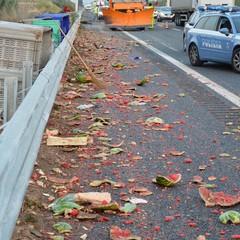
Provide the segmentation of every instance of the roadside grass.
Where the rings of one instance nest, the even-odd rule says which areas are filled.
[[[19,2],[18,7],[15,6],[3,8],[0,12],[0,20],[4,21],[17,22],[21,21],[21,20],[33,18],[37,15],[44,13],[57,13],[61,12],[62,9],[54,4],[49,0],[41,0],[39,1],[34,3],[30,2]]]

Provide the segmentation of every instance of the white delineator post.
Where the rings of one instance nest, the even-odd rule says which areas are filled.
[[[78,0],[75,0],[75,11],[78,12]]]

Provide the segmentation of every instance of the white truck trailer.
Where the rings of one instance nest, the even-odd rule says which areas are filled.
[[[178,26],[184,26],[185,22],[187,22],[189,18],[193,12],[198,6],[215,5],[227,5],[234,6],[235,4],[235,0],[171,0],[170,3],[170,4],[172,8],[172,13],[176,14],[175,15],[175,24]]]

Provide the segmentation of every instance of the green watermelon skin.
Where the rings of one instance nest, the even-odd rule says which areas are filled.
[[[171,179],[167,176],[160,176],[160,175],[156,177],[156,181],[157,183],[166,187],[168,187],[175,186],[181,179],[181,174],[175,174],[176,180],[173,180]]]

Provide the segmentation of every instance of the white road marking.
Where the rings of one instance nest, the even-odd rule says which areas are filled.
[[[124,33],[147,48],[160,56],[185,72],[189,75],[190,75],[197,80],[216,92],[220,95],[226,99],[230,101],[237,106],[240,107],[240,97],[231,92],[219,85],[215,83],[209,79],[180,62],[168,55],[154,47],[148,44],[142,40],[129,33],[130,32],[123,31]]]
[[[172,28],[172,30],[180,32],[181,30],[176,28]]]
[[[167,47],[174,51],[178,52],[179,51],[175,49],[168,44],[167,44],[163,42],[161,42],[162,45]]]

